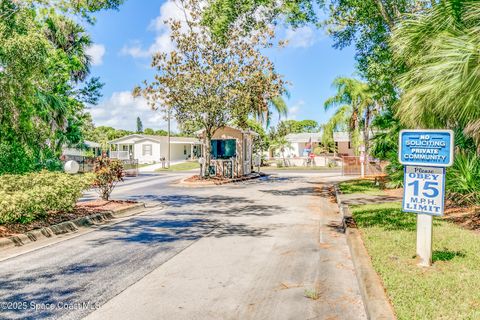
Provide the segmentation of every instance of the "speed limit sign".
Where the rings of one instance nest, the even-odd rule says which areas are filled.
[[[445,172],[445,168],[437,167],[405,166],[404,185],[403,211],[408,212],[420,213],[438,216],[443,215],[444,206]]]

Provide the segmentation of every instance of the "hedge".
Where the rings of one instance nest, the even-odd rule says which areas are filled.
[[[82,196],[82,191],[89,188],[92,183],[92,175],[70,175],[63,173],[41,171],[43,172],[33,173],[22,175],[4,175],[0,176],[0,224],[16,222],[25,223],[29,222],[46,215],[46,214],[61,211],[72,211],[77,201]]]

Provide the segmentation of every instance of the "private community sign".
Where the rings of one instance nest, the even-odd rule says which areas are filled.
[[[450,130],[401,130],[399,138],[399,162],[404,165],[404,184],[403,211],[417,213],[417,255],[420,265],[425,266],[431,265],[433,216],[441,216],[444,212],[445,184],[445,177],[446,167],[451,166],[453,162],[454,142],[454,133]]]
[[[400,163],[404,165],[421,165],[437,167],[445,167],[453,165],[453,139],[454,135],[452,130],[403,130],[400,132],[399,143],[400,148],[399,157]]]

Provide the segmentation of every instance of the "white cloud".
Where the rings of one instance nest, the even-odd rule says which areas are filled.
[[[92,59],[92,65],[97,66],[103,64],[103,58],[106,52],[106,49],[104,45],[100,44],[92,44],[91,46],[86,49],[86,54],[90,56]]]
[[[129,55],[135,58],[141,58],[150,57],[157,52],[170,52],[174,48],[170,38],[170,31],[168,27],[164,22],[165,21],[171,19],[183,21],[185,17],[183,9],[179,3],[174,0],[167,0],[160,8],[160,15],[151,21],[149,28],[157,33],[154,43],[148,47],[144,47],[140,42],[136,41],[129,45],[125,45],[120,52],[125,55]]]
[[[96,126],[110,126],[119,129],[124,129],[133,131],[136,130],[136,118],[140,117],[143,123],[143,128],[151,128],[156,130],[161,129],[166,129],[167,125],[164,115],[161,111],[156,111],[152,110],[144,98],[134,98],[130,91],[123,91],[119,92],[114,92],[111,97],[96,106],[92,106],[89,110]],[[172,130],[176,130],[176,125],[174,121],[172,125]]]
[[[302,107],[303,105],[304,107],[305,101],[303,100],[299,100],[291,107],[289,107],[288,112],[287,119],[294,120]]]
[[[290,28],[286,30],[285,35],[285,39],[288,43],[288,47],[299,48],[307,48],[312,46],[317,41],[315,31],[312,27],[305,26],[295,29]]]

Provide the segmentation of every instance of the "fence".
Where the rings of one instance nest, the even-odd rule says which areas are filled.
[[[110,151],[110,157],[114,159],[125,160],[130,160],[130,155],[129,151]]]
[[[90,157],[78,156],[66,155],[63,161],[63,165],[68,161],[72,160],[77,162],[79,165],[79,173],[93,172],[95,158]],[[138,176],[139,172],[139,167],[138,160],[134,159],[128,160],[120,160],[123,164],[126,177],[127,176]]]
[[[77,155],[66,155],[63,160],[63,166],[68,161],[72,160],[78,163],[79,165],[79,173],[82,173],[93,172],[93,170],[95,158],[88,157]]]
[[[342,156],[342,175],[361,175],[361,169],[362,163],[361,165],[360,157],[356,156]],[[372,161],[366,161],[365,166],[365,176],[377,175],[382,174],[382,169],[379,163]]]

